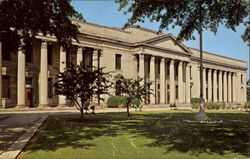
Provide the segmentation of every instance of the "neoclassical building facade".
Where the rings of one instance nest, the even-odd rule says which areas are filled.
[[[9,52],[5,52],[4,43],[1,47],[2,52],[0,56],[0,105],[3,107],[40,107],[50,106],[67,105],[66,97],[55,95],[53,84],[59,71],[63,71],[66,66],[70,63],[90,65],[100,67],[105,67],[105,71],[114,71],[113,75],[120,73],[129,78],[142,77],[147,81],[153,81],[151,88],[155,95],[148,96],[145,100],[145,104],[169,104],[174,103],[181,105],[190,104],[191,98],[198,98],[200,94],[200,77],[202,74],[204,85],[203,93],[206,102],[221,102],[231,104],[246,103],[246,76],[247,64],[246,62],[218,55],[212,53],[204,52],[204,67],[203,72],[200,76],[199,70],[199,50],[188,47],[177,41],[173,35],[160,33],[145,28],[133,26],[123,29],[108,27],[81,21],[74,21],[80,25],[79,43],[74,42],[72,47],[65,50],[58,44],[55,37],[38,35],[35,41],[29,44],[28,48],[24,53],[21,49],[17,53]],[[111,87],[110,92],[114,95],[118,94],[115,89]],[[104,97],[107,101],[108,96]]]

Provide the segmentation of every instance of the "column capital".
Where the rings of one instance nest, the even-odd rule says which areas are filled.
[[[41,46],[42,49],[46,49],[45,48],[47,49],[48,43],[47,41],[42,41]]]
[[[165,58],[161,57],[160,62],[163,63],[165,62]]]
[[[170,59],[170,65],[174,65],[175,61],[176,60]]]
[[[82,47],[78,47],[77,50],[77,54],[82,54],[83,48]]]
[[[150,57],[150,62],[155,62],[155,57],[153,56]]]
[[[139,54],[139,58],[142,60],[144,60],[144,54]]]

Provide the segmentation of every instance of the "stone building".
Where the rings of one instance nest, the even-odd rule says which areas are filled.
[[[10,52],[5,53],[4,44],[2,47],[3,52],[0,64],[0,89],[0,104],[4,107],[13,107],[17,106],[24,107],[50,106],[67,105],[65,96],[54,96],[54,89],[52,86],[56,79],[57,72],[61,71],[71,62],[79,64],[81,61],[86,65],[90,65],[104,67],[106,71],[114,71],[114,75],[120,73],[129,78],[135,77],[138,75],[146,80],[154,81],[152,86],[155,96],[150,96],[145,100],[145,104],[169,104],[173,103],[180,104],[190,104],[191,98],[198,98],[200,93],[199,56],[199,50],[188,47],[177,41],[173,35],[160,33],[146,28],[132,26],[125,29],[121,29],[103,26],[81,21],[74,21],[80,25],[79,43],[73,41],[73,46],[66,50],[59,46],[55,37],[38,35],[36,40],[31,43],[25,53],[21,50],[16,53]],[[202,76],[204,77],[204,95],[206,102],[246,103],[246,74],[247,66],[246,62],[218,55],[212,53],[204,52],[204,68]],[[117,93],[115,89],[110,89],[113,95]]]

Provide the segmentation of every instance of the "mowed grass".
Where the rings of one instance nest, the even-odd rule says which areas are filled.
[[[19,159],[247,159],[250,154],[249,114],[242,112],[208,111],[208,115],[211,119],[218,120],[223,120],[223,124],[210,124],[188,123],[182,122],[183,119],[192,119],[196,113],[191,111],[180,111],[141,112],[133,112],[132,117],[128,118],[125,113],[102,113],[94,115],[87,115],[85,121],[79,120],[79,116],[50,116],[24,151],[19,157]]]

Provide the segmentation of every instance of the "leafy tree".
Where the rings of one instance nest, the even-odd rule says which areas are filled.
[[[71,64],[67,67],[66,67],[64,71],[59,73],[57,79],[58,77],[58,81],[54,84],[55,90],[57,95],[63,95],[67,97],[74,105],[79,111],[80,111],[82,119],[84,117],[83,113],[84,109],[88,107],[90,103],[91,100],[98,95],[104,94],[108,94],[108,90],[112,85],[112,83],[108,80],[111,76],[109,72],[103,72],[103,68],[87,67],[83,67],[83,65],[77,65]],[[100,97],[101,101],[102,100],[104,99]]]
[[[243,23],[246,27],[244,35],[242,35],[243,40],[249,44],[250,40],[250,25],[249,14],[250,8],[249,1],[245,0],[136,0],[132,1],[126,0],[116,0],[116,2],[120,3],[120,10],[126,8],[125,14],[131,11],[132,15],[124,26],[132,25],[138,22],[143,22],[147,18],[151,21],[155,21],[160,22],[159,30],[168,29],[169,25],[173,28],[177,26],[180,27],[180,32],[177,39],[181,40],[185,39],[186,40],[194,39],[193,33],[198,30],[200,41],[200,74],[202,75],[203,67],[202,37],[202,33],[204,29],[209,30],[216,33],[219,25],[223,25],[231,30],[236,31],[236,27]],[[201,102],[200,107],[200,111],[196,118],[199,120],[206,120],[207,118],[204,109],[203,86],[203,77],[204,76],[200,76],[200,100]]]
[[[125,78],[122,74],[121,76],[120,74],[116,76],[115,79],[121,81],[120,84],[120,90],[121,96],[125,98],[126,100],[127,113],[128,117],[130,117],[129,108],[130,107],[132,102],[134,99],[138,99],[138,100],[142,101],[145,96],[148,95],[152,94],[152,90],[150,88],[151,82],[147,82],[143,83],[144,79],[139,77],[135,79],[131,78]]]
[[[73,7],[70,4],[71,0],[0,0],[0,30],[2,41],[6,43],[9,50],[12,51],[16,51],[20,46],[24,46],[20,43],[21,38],[24,42],[24,44],[34,38],[40,33],[45,36],[47,35],[51,35],[55,36],[60,44],[66,48],[70,45],[73,39],[77,40],[77,34],[79,33],[77,25],[72,23],[71,18],[78,19],[83,19],[82,15],[75,11]]]

